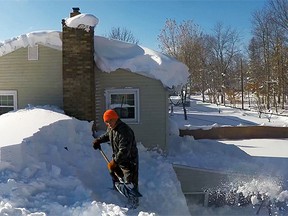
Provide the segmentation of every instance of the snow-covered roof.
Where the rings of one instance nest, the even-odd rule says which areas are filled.
[[[186,65],[173,58],[158,52],[139,45],[127,43],[121,41],[108,39],[104,37],[96,36],[94,38],[94,50],[95,48],[94,59],[96,64],[103,72],[112,72],[121,68],[155,79],[160,80],[165,87],[170,87],[182,85],[186,83],[189,75],[188,68]],[[23,47],[32,46],[39,44],[47,46],[55,49],[62,50],[61,32],[57,31],[41,31],[37,32],[33,32],[10,39],[0,43],[0,57]],[[83,28],[88,31],[90,26],[95,27],[99,21],[95,16],[88,14],[79,14],[79,15],[66,19],[65,24],[70,27],[75,28]]]
[[[189,75],[187,66],[180,62],[168,56],[144,47],[134,44],[127,43],[120,41],[108,39],[103,37],[95,36],[94,40],[95,48],[95,53],[94,58],[97,65],[102,71],[108,72],[112,72],[120,68],[129,70],[129,71],[159,80],[164,84],[162,85],[169,87],[181,85],[186,83]]]
[[[62,32],[56,31],[41,31],[37,32],[33,32],[26,34],[21,35],[17,37],[12,38],[3,42],[0,42],[0,56],[3,56],[23,47],[32,46],[39,44],[47,46],[55,49],[62,50],[62,41],[60,36]]]

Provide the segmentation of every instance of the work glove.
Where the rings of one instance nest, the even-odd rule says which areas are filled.
[[[101,144],[100,140],[96,139],[95,139],[93,143],[93,148],[96,150],[101,148]]]
[[[116,162],[112,159],[107,165],[109,171],[111,172],[115,171],[115,170],[117,166]]]

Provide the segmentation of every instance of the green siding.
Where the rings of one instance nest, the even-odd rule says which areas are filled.
[[[117,88],[125,88],[130,87],[139,89],[140,107],[140,124],[130,124],[135,133],[137,141],[140,141],[145,147],[150,148],[157,146],[161,147],[162,149],[166,149],[167,136],[168,106],[168,93],[160,81],[123,70],[118,70],[114,72],[108,73],[96,71],[96,127],[102,130],[106,128],[102,119],[102,115],[106,108],[106,104],[104,94],[106,89]]]
[[[17,90],[18,98],[18,108],[25,108],[28,104],[37,105],[54,105],[63,108],[62,64],[62,52],[54,49],[39,45],[38,56],[38,60],[28,61],[28,48],[21,48],[11,53],[0,57],[0,90]]]

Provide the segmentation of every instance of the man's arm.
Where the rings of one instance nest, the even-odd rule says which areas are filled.
[[[101,143],[108,142],[109,140],[109,131],[105,131],[107,132],[103,134],[99,137],[97,138],[93,141],[93,147],[96,151],[96,149],[100,149]]]

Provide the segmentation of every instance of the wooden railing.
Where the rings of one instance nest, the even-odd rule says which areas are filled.
[[[215,127],[207,130],[205,129],[194,129],[196,130],[188,129],[180,129],[179,131],[179,135],[182,136],[193,136],[195,140],[196,139],[239,139],[272,138],[288,138],[288,127],[282,127],[260,126],[241,126],[233,127],[227,126],[229,127]]]

